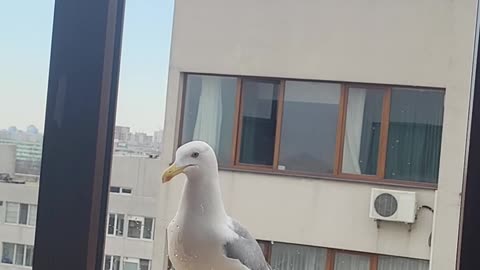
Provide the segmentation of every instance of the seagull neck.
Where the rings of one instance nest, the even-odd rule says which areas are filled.
[[[222,198],[220,186],[217,172],[213,175],[196,175],[193,180],[186,180],[180,207],[187,213],[192,214],[195,216],[220,219],[223,219],[227,217]]]

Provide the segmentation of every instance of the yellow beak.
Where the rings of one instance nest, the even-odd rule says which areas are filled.
[[[174,164],[173,164],[165,170],[162,175],[162,183],[166,183],[168,182],[177,175],[183,172],[186,166],[180,167],[178,167]]]

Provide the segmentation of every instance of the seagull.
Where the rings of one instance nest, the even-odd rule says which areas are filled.
[[[228,215],[225,210],[220,189],[217,160],[214,150],[206,143],[201,141],[193,141],[180,146],[176,152],[175,161],[163,173],[161,182],[166,183],[182,172],[187,177],[179,207],[175,216],[167,227],[168,255],[175,270],[271,270],[258,243],[242,225]]]

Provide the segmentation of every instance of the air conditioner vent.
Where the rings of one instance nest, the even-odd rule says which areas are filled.
[[[381,220],[397,222],[414,223],[417,203],[416,200],[416,192],[411,192],[394,190],[378,189],[372,189],[370,205],[370,217],[376,220]]]
[[[387,193],[383,193],[376,197],[374,204],[376,212],[383,217],[390,217],[396,213],[398,209],[398,204],[396,198],[391,194]]]

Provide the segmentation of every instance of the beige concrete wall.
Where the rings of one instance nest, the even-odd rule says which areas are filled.
[[[195,72],[361,82],[440,87],[446,88],[444,125],[439,185],[437,192],[418,190],[420,202],[435,207],[434,226],[430,212],[423,213],[410,234],[403,225],[388,224],[378,230],[368,216],[368,199],[372,185],[254,174],[225,172],[221,174],[227,208],[231,214],[243,223],[259,238],[427,259],[431,259],[431,270],[450,270],[455,268],[463,171],[476,7],[474,0],[456,1],[439,0],[403,1],[303,0],[229,1],[215,0],[193,1],[176,0],[165,123],[163,167],[171,160],[179,123],[181,72]],[[181,190],[181,180],[172,185],[162,186],[160,190],[158,215],[172,217],[175,212]],[[427,238],[434,227],[433,248],[428,247]],[[162,245],[164,240],[157,237],[156,252],[164,252]],[[157,223],[157,229],[165,229],[166,224]],[[162,265],[165,261],[158,259],[153,264]]]

